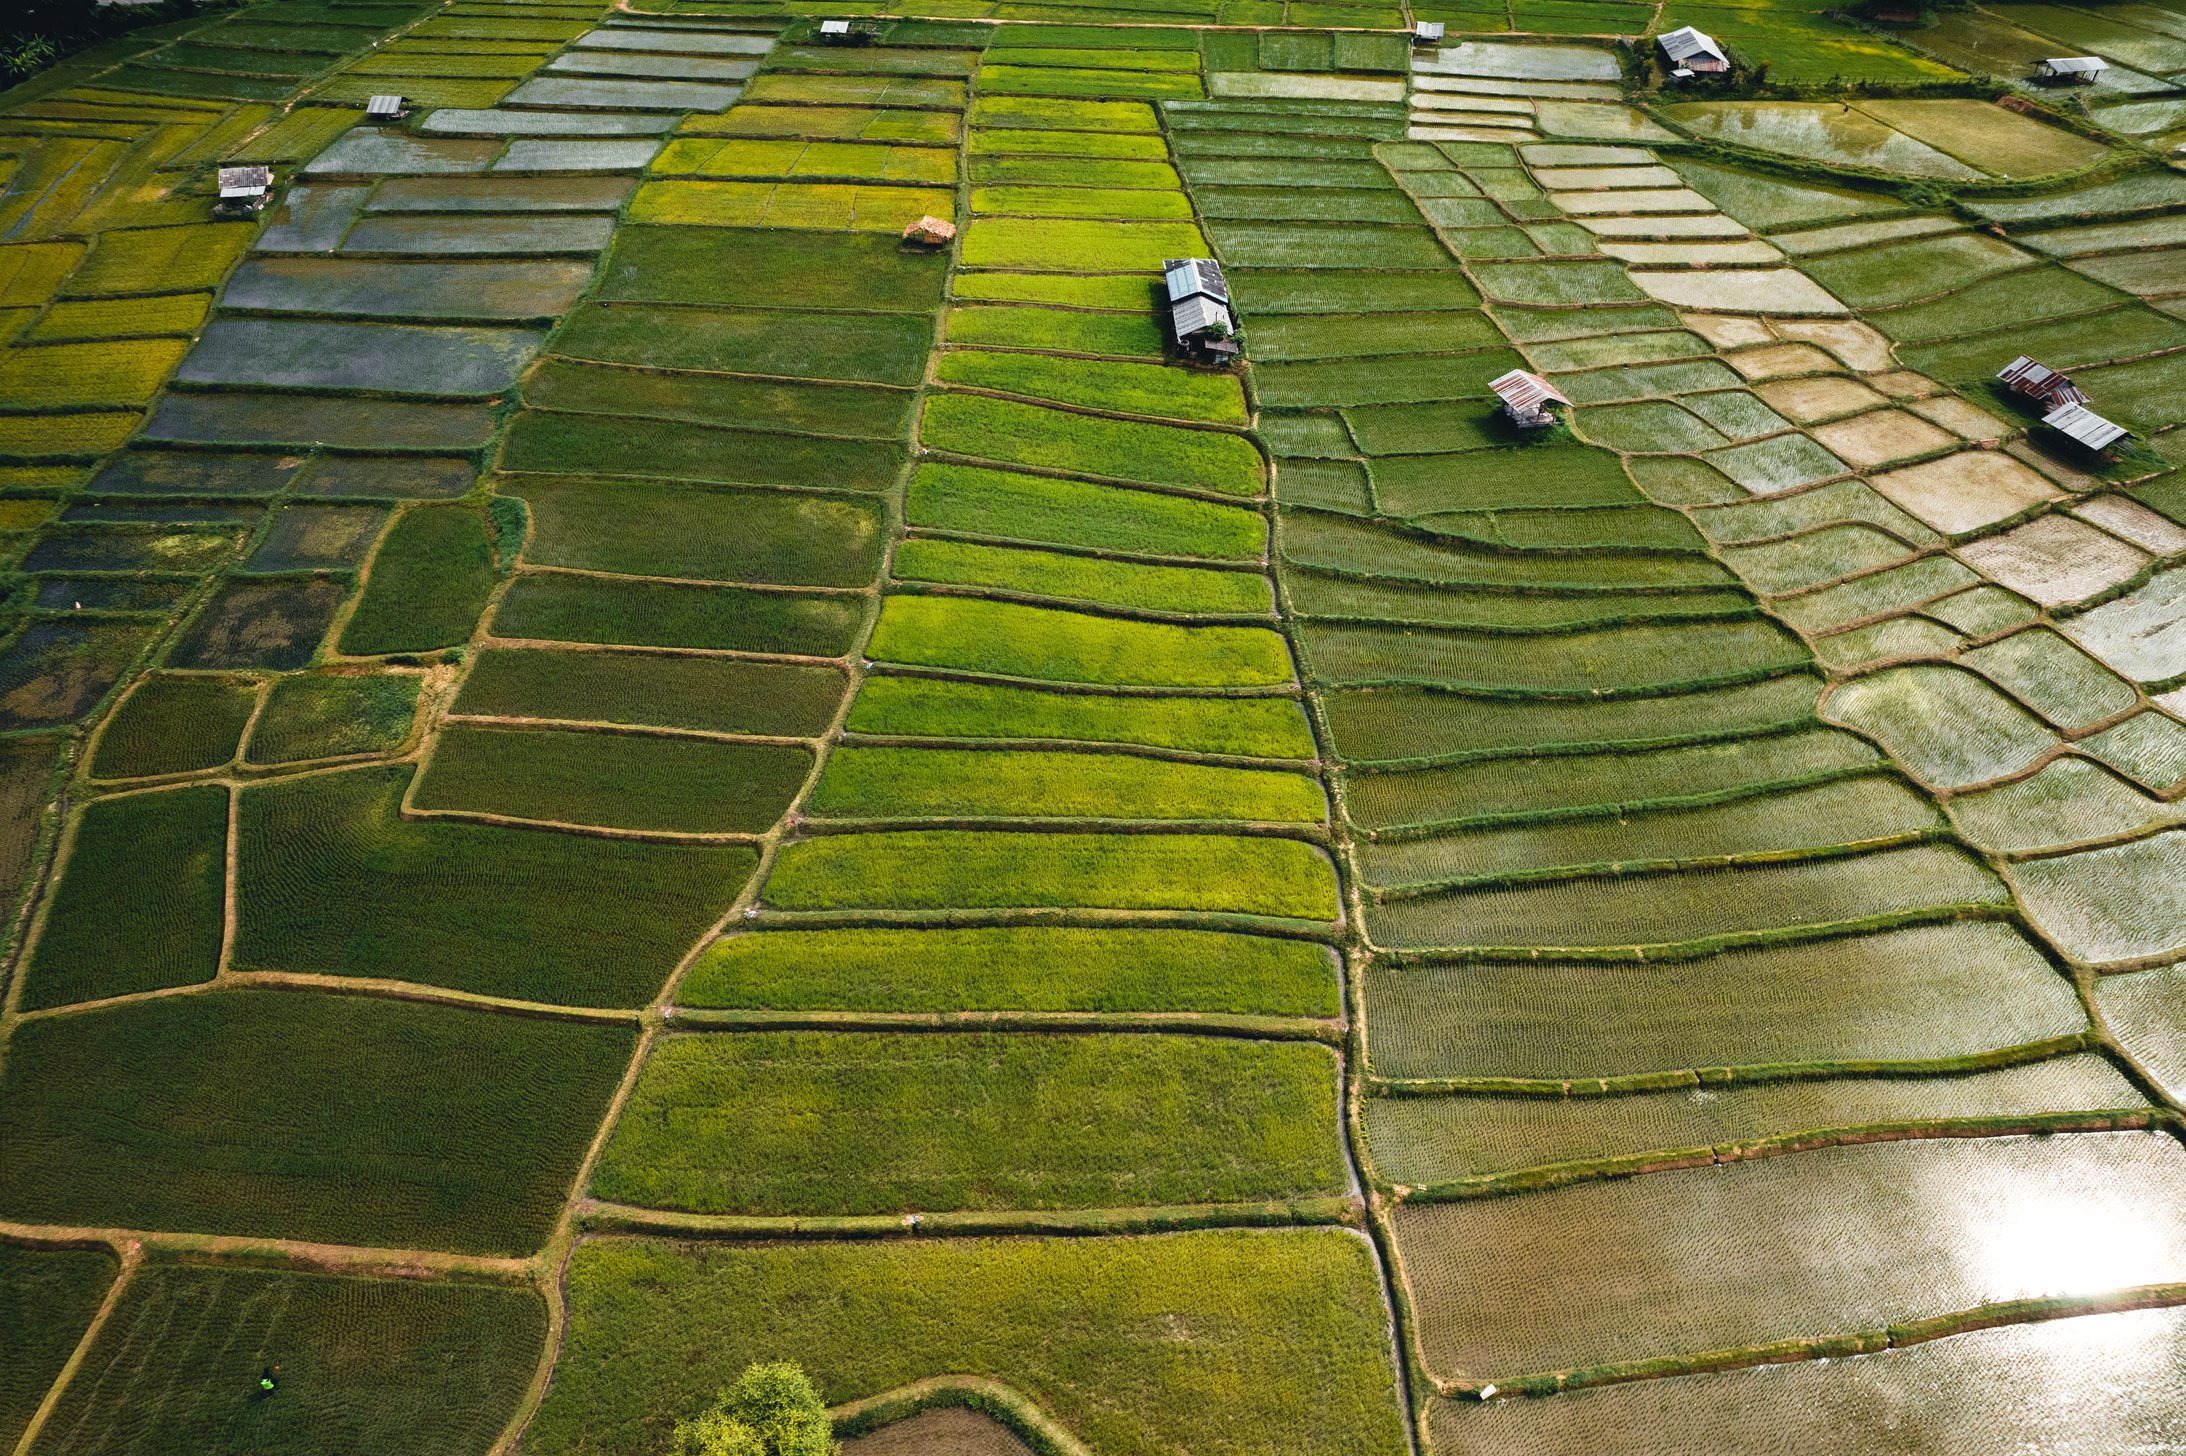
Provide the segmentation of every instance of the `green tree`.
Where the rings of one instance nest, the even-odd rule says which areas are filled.
[[[832,1456],[837,1451],[825,1405],[803,1370],[793,1362],[749,1365],[734,1385],[722,1393],[712,1408],[692,1420],[677,1422],[671,1456]]]

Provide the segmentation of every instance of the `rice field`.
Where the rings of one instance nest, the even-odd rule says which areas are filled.
[[[2186,190],[2162,163],[2185,134],[2186,29],[2149,7],[2020,4],[1894,27],[1796,0],[1658,14],[1621,0],[902,0],[878,16],[720,0],[251,0],[103,41],[0,97],[0,1189],[0,1442],[36,1453],[188,1449],[653,1452],[754,1360],[801,1364],[850,1452],[1470,1453],[2159,1446],[2177,1424],[2181,1230],[2186,841],[2186,437],[2179,436]],[[1194,363],[1172,340],[1163,266],[1218,260],[1240,360]],[[2017,353],[2064,371],[2131,440],[2090,453],[1994,378]],[[1692,23],[1725,44],[1736,80],[1665,80],[1649,34]],[[1514,370],[1553,391],[1550,426],[1522,429],[1494,390]],[[264,211],[216,210],[219,167],[270,167]],[[2037,84],[2049,54],[2106,60],[2090,88]]]

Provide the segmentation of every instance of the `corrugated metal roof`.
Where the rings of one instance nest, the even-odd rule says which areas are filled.
[[[403,99],[400,95],[383,94],[371,96],[367,106],[367,116],[374,118],[399,116],[403,110]]]
[[[1673,62],[1684,63],[1700,57],[1727,63],[1727,57],[1713,38],[1689,25],[1660,36],[1657,43]]]
[[[1173,304],[1172,319],[1176,336],[1179,340],[1218,326],[1225,330],[1231,329],[1231,317],[1227,308],[1220,302],[1205,296],[1196,294]]]
[[[2042,61],[2041,65],[2052,74],[2093,74],[2108,69],[2108,63],[2097,57],[2070,57],[2066,58],[2049,58]]]
[[[1172,303],[1196,294],[1203,294],[1227,303],[1229,297],[1226,282],[1218,262],[1212,259],[1171,259],[1164,262],[1166,288]]]
[[[1513,370],[1490,382],[1489,386],[1505,403],[1518,410],[1532,410],[1540,408],[1546,400],[1568,405],[1570,401],[1552,386],[1538,376],[1522,370]]]
[[[269,166],[221,167],[218,172],[219,193],[223,198],[253,196],[264,193],[270,185],[271,174]]]
[[[2088,397],[2063,374],[2022,355],[2016,358],[1997,374],[1997,379],[2023,394],[2055,404],[2086,403]]]
[[[849,31],[849,24],[847,20],[823,20],[819,27],[819,33],[825,35],[846,35]]]
[[[1439,22],[1421,21],[1414,25],[1414,38],[1420,42],[1440,42],[1446,34],[1446,23]]]
[[[2128,430],[2095,413],[2079,403],[2065,403],[2042,418],[2044,424],[2056,429],[2091,450],[2102,450],[2130,434]]]

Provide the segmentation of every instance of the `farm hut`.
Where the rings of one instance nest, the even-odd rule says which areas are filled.
[[[1682,79],[1697,75],[1723,75],[1730,70],[1729,59],[1714,38],[1689,25],[1658,37],[1658,45],[1671,68],[1671,76]]]
[[[1412,41],[1415,47],[1429,48],[1438,47],[1443,40],[1446,32],[1445,23],[1440,22],[1420,21],[1413,26]]]
[[[2062,433],[2091,452],[2106,453],[2121,440],[2129,437],[2131,432],[2090,410],[2083,403],[2065,403],[2043,416],[2042,423]]]
[[[366,121],[372,123],[385,123],[399,120],[407,114],[405,99],[399,94],[380,94],[370,97],[366,110]]]
[[[818,28],[817,35],[822,44],[843,45],[866,45],[878,34],[878,23],[869,18],[823,20]]]
[[[1172,337],[1179,353],[1197,362],[1226,365],[1240,354],[1227,286],[1218,262],[1212,259],[1169,259],[1164,262],[1164,278]]]
[[[1502,401],[1503,412],[1512,423],[1522,429],[1540,429],[1553,425],[1557,420],[1552,408],[1557,405],[1569,406],[1570,401],[1541,377],[1522,370],[1513,370],[1491,381],[1489,386]]]
[[[2087,404],[2089,398],[2065,375],[2023,355],[2016,358],[1995,376],[2014,393],[2050,409],[2067,404]]]
[[[2108,67],[2108,63],[2097,57],[2046,58],[2036,64],[2036,79],[2066,84],[2092,85]]]
[[[955,238],[957,229],[954,224],[930,215],[925,215],[905,227],[902,237],[906,243],[926,247],[938,247],[946,245]]]
[[[269,199],[271,172],[267,165],[236,167],[224,167],[218,170],[219,197],[214,209],[217,216],[228,217],[245,216],[262,210]]]

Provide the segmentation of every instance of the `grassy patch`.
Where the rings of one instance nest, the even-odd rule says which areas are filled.
[[[55,1456],[87,1456],[91,1451],[147,1456],[166,1451],[398,1450],[418,1456],[457,1456],[489,1445],[518,1406],[546,1336],[546,1311],[535,1292],[480,1284],[338,1277],[300,1272],[155,1264],[140,1272],[122,1298],[38,1443]],[[276,1393],[262,1395],[257,1380],[268,1365],[280,1368]]]
[[[855,586],[870,582],[878,572],[883,514],[878,502],[763,490],[715,489],[544,475],[502,482],[505,493],[521,496],[531,508],[533,527],[525,552],[530,563],[625,574],[772,584]]]
[[[920,437],[929,448],[998,461],[1162,485],[1184,486],[1239,496],[1257,496],[1265,483],[1261,458],[1248,440],[1235,434],[1091,417],[1019,402],[944,392],[927,398],[922,417]]]
[[[105,1249],[43,1249],[0,1244],[0,1316],[8,1333],[8,1360],[0,1368],[0,1442],[17,1442],[83,1334],[118,1270],[118,1261]]]
[[[252,764],[276,764],[360,754],[393,753],[409,740],[422,678],[403,674],[357,675],[294,675],[278,679],[252,732],[247,757]]]
[[[922,215],[952,213],[955,198],[951,190],[886,184],[812,183],[680,179],[647,183],[640,187],[630,206],[631,221],[637,224],[764,227],[782,229],[849,230],[895,234]]]
[[[1336,1059],[1324,1046],[1174,1036],[795,1032],[672,1036],[651,1053],[603,1153],[590,1191],[610,1201],[711,1213],[855,1215],[923,1210],[1104,1207],[1220,1202],[1335,1192],[1345,1176],[1336,1124]]]
[[[1191,201],[1181,191],[1065,185],[999,184],[973,187],[970,200],[974,213],[984,216],[1128,220],[1133,221],[1188,221],[1194,215]]]
[[[1207,243],[1192,223],[989,218],[971,223],[960,244],[960,260],[965,266],[1073,273],[1102,272],[1158,272],[1167,257],[1205,256]]]
[[[211,979],[221,952],[228,794],[223,787],[205,786],[94,801],[83,810],[72,851],[26,977],[25,1004],[33,1009]]]
[[[525,380],[524,401],[534,409],[668,420],[769,431],[786,431],[856,439],[899,440],[907,433],[912,394],[903,389],[716,374],[666,373],[645,369],[550,360],[537,367]]]
[[[1311,943],[1193,930],[1101,930],[1048,927],[997,927],[968,929],[859,928],[732,935],[702,951],[678,990],[679,1004],[703,1007],[942,1012],[973,1010],[1191,1011],[1326,1017],[1339,1010],[1338,979],[1329,951]]]
[[[102,734],[93,763],[94,776],[112,779],[179,773],[214,768],[231,761],[258,696],[256,684],[231,679],[159,675],[146,679],[125,701]]]
[[[1207,687],[1287,685],[1294,679],[1287,647],[1280,635],[1261,627],[1185,626],[1108,618],[1029,605],[947,597],[900,596],[886,600],[867,652],[874,659],[1024,678],[1120,685]]]
[[[632,1028],[540,1020],[393,1000],[282,991],[211,991],[25,1024],[14,1036],[0,1096],[0,1210],[30,1221],[225,1233],[395,1247],[418,1245],[489,1254],[529,1253],[549,1230],[583,1149],[635,1046]]]
[[[813,758],[809,750],[789,746],[553,729],[452,726],[442,732],[414,799],[419,808],[458,810],[616,828],[701,833],[762,833],[781,814],[806,778]]]
[[[909,386],[922,379],[932,328],[924,315],[884,317],[769,310],[674,307],[611,303],[585,306],[571,316],[555,340],[556,352],[575,358],[651,368],[767,375]],[[717,265],[726,254],[715,251]]]
[[[795,298],[815,274],[829,278],[828,300],[837,307],[898,312],[926,312],[941,303],[948,261],[945,255],[904,252],[897,240],[854,235],[807,236],[762,230],[726,230],[717,228],[628,226],[619,229],[600,282],[600,298],[623,301],[723,306],[747,305],[754,298]],[[734,257],[734,270],[724,270],[723,259]]]
[[[597,415],[527,411],[518,415],[506,438],[500,462],[508,470],[637,475],[725,484],[776,485],[827,484],[837,489],[876,492],[892,487],[901,463],[900,448],[892,441],[827,438],[808,434],[720,428],[698,424]]]
[[[1333,866],[1320,848],[1296,840],[1191,834],[1049,834],[918,830],[822,836],[786,844],[765,890],[768,904],[785,909],[889,908],[908,909],[1070,907],[1239,913],[1327,921],[1340,916]]]
[[[55,344],[11,349],[0,365],[0,393],[13,407],[43,409],[142,405],[148,403],[167,375],[190,349],[182,340],[146,339],[109,342]]]
[[[554,573],[520,575],[501,599],[492,624],[496,637],[552,641],[837,656],[847,651],[863,616],[863,602],[843,597],[785,593],[735,587],[607,579]]]
[[[974,130],[988,127],[1045,129],[1093,132],[1156,133],[1160,130],[1153,107],[1137,100],[1102,101],[995,95],[983,96],[974,102],[969,118]]]
[[[955,465],[925,463],[912,475],[905,516],[912,526],[1058,545],[1224,560],[1258,560],[1266,549],[1266,519],[1249,508],[1086,482]]]
[[[834,668],[640,652],[487,649],[476,658],[453,707],[457,713],[699,729],[717,732],[799,736],[817,736],[831,723],[846,685],[842,671]]]
[[[1160,365],[1110,361],[1060,359],[1042,355],[955,349],[941,355],[936,377],[946,383],[993,390],[1080,407],[1203,422],[1241,424],[1248,418],[1242,388],[1233,376]]]
[[[1128,743],[1244,756],[1303,759],[1313,757],[1314,744],[1299,703],[1292,698],[1210,698],[1121,696],[914,677],[872,676],[860,688],[846,725],[851,731],[890,735],[1009,739],[1047,739],[1095,743]]]
[[[241,807],[238,966],[406,979],[492,994],[586,1005],[643,1004],[684,951],[734,897],[755,864],[743,847],[664,845],[486,825],[403,820],[398,809],[412,770],[397,766],[302,778],[248,789]]]
[[[1052,350],[1061,352],[1159,358],[1164,353],[1164,331],[1149,313],[1130,314],[1092,313],[1071,309],[991,306],[952,308],[946,321],[946,340],[952,344]],[[1149,294],[1148,289],[1132,285],[1131,292],[1140,295]]]
[[[1113,753],[849,746],[834,752],[808,806],[812,816],[950,818],[1024,817],[1235,820],[1319,823],[1327,816],[1327,801],[1316,778],[1284,771],[1222,767],[1139,758]]]
[[[1177,613],[1271,615],[1274,608],[1270,581],[1258,573],[1119,562],[1039,551],[915,537],[900,544],[890,564],[895,579],[987,588],[1055,599]]]
[[[494,584],[494,551],[483,514],[463,506],[424,506],[411,509],[396,521],[375,555],[360,602],[341,634],[340,650],[355,655],[433,650],[460,644],[470,638]]]
[[[1380,1291],[1367,1246],[1348,1233],[1333,1230],[1187,1233],[1153,1238],[948,1240],[730,1248],[609,1239],[580,1246],[571,1269],[572,1324],[555,1383],[527,1439],[540,1453],[659,1447],[675,1419],[699,1407],[753,1359],[799,1359],[831,1402],[874,1394],[932,1375],[983,1374],[1018,1388],[1095,1449],[1116,1456],[1237,1449],[1235,1431],[1293,1456],[1395,1456],[1405,1450]],[[776,1312],[763,1326],[746,1317],[753,1308]]]

